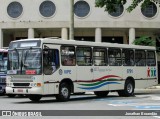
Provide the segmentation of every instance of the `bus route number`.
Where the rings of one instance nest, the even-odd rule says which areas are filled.
[[[129,74],[133,73],[133,69],[127,69],[127,73]]]

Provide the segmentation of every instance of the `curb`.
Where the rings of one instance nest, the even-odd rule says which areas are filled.
[[[160,89],[160,86],[153,86],[148,88],[146,89]]]

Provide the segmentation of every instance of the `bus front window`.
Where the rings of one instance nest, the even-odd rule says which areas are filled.
[[[19,57],[20,59],[19,54],[21,54],[19,50],[19,52],[16,50],[12,50],[8,52],[8,56],[9,60],[8,58],[9,63],[8,61],[9,66],[8,64],[8,70],[18,70],[16,71],[20,70],[19,63]]]
[[[22,49],[20,50],[16,49],[18,50],[13,50],[9,51],[9,55],[8,66],[9,74],[19,74],[26,75],[24,74],[30,75],[41,74],[41,50],[39,49],[26,49],[22,50]]]
[[[3,72],[7,71],[7,59],[3,59],[5,60],[0,60],[0,71]]]
[[[23,51],[22,68],[22,74],[41,74],[41,53],[40,49],[28,49],[26,50]]]

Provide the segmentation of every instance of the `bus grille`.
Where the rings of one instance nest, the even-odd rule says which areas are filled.
[[[14,86],[29,86],[31,84],[29,83],[13,83]]]

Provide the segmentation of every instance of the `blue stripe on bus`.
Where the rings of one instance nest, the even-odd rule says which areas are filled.
[[[78,88],[87,90],[91,90],[96,89],[109,84],[120,84],[122,83],[114,82],[106,82],[97,86],[89,87],[78,87]]]

